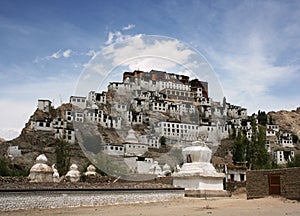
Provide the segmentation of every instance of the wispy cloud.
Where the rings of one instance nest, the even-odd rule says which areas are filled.
[[[34,61],[34,63],[37,63],[41,61],[48,60],[48,61],[50,60],[63,58],[67,58],[71,57],[71,55],[75,52],[70,49],[65,49],[67,50],[59,50],[48,56],[43,57],[39,58],[41,57],[36,57]]]
[[[263,109],[270,110],[283,108],[297,97],[291,92],[289,92],[289,85],[293,85],[294,79],[299,79],[300,65],[293,62],[293,64],[288,63],[283,59],[291,57],[289,50],[295,49],[293,44],[284,42],[291,39],[286,33],[300,36],[300,30],[293,27],[290,29],[282,28],[283,31],[279,31],[279,27],[284,24],[284,26],[294,26],[295,22],[292,18],[286,19],[284,14],[288,13],[288,9],[280,4],[271,4],[268,2],[259,3],[260,8],[254,7],[248,2],[235,7],[224,15],[224,18],[221,24],[222,28],[223,42],[215,44],[208,45],[206,50],[221,80],[225,94],[229,100],[249,108],[250,112],[254,112],[258,109]],[[281,97],[277,94],[281,92],[280,87],[285,93],[291,97]],[[264,13],[267,9],[271,13]]]
[[[92,56],[92,57],[96,55],[97,52],[94,50],[89,50],[83,54],[87,56]]]
[[[62,57],[67,58],[69,58],[71,55],[72,51],[71,49],[67,49],[63,51],[61,50],[58,51],[49,56],[47,56],[43,59],[49,60],[54,59],[58,59]]]
[[[130,36],[131,38],[131,35],[121,34],[123,33],[119,31],[115,31],[113,32],[109,32],[108,35],[107,42],[106,40],[105,45],[109,45],[116,42],[120,42],[125,40],[129,38]]]
[[[136,27],[135,26],[134,24],[129,24],[121,29],[124,31],[129,30],[130,30]]]

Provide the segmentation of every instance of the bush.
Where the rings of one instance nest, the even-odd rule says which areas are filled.
[[[300,167],[300,154],[298,154],[294,156],[290,162],[288,162],[287,166],[290,167]]]
[[[59,140],[57,144],[55,154],[56,152],[56,166],[58,171],[60,175],[62,175],[66,174],[69,168],[70,164],[70,145],[67,141],[63,140]]]
[[[24,170],[23,170],[19,168],[14,167],[14,165],[11,165],[8,160],[4,158],[0,158],[0,176],[28,176],[28,171]]]
[[[0,161],[0,176],[9,176],[11,175],[11,171],[8,166],[8,162],[4,159],[1,158]]]

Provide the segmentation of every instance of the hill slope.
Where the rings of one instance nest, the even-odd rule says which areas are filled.
[[[295,134],[299,137],[300,137],[300,107],[299,107],[295,110],[289,111],[283,110],[276,112],[273,111],[268,113],[268,116],[272,116],[272,118],[276,124],[278,124],[281,130],[285,131],[289,131]]]

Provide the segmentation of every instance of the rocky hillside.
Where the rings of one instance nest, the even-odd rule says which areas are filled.
[[[0,137],[0,143],[7,141],[5,139]]]
[[[268,116],[271,116],[275,123],[279,125],[280,129],[285,131],[289,131],[295,134],[300,138],[300,107],[299,107],[295,110],[289,111],[283,110],[276,112],[273,111],[268,113]]]
[[[7,161],[7,150],[8,146],[18,146],[22,153],[22,157],[17,157],[10,161],[10,165],[14,168],[18,170],[28,171],[33,164],[36,157],[40,154],[44,153],[48,158],[48,164],[56,163],[56,155],[55,151],[59,141],[53,137],[53,132],[39,131],[34,131],[29,128],[29,123],[31,119],[48,118],[54,118],[59,117],[64,118],[65,109],[70,108],[70,104],[64,104],[56,109],[52,109],[48,114],[38,110],[32,115],[19,137],[10,141],[5,141],[4,139],[0,139],[1,144],[0,147],[0,159],[6,157]],[[281,130],[289,131],[295,134],[300,138],[300,107],[295,110],[289,111],[282,110],[277,112],[269,112],[268,115],[272,117],[274,123],[278,124]],[[82,170],[89,163],[82,151],[78,143],[75,143],[70,146],[71,163],[76,163]],[[228,153],[232,146],[232,140],[223,140],[215,155],[214,159],[218,158],[227,161]],[[98,128],[99,131],[106,135],[105,138],[114,140],[118,137],[113,130]],[[160,152],[150,151],[148,153],[154,154],[153,157],[158,160],[161,159],[164,163],[169,162],[166,158],[161,157]],[[135,130],[140,131],[140,128],[135,128]],[[175,155],[180,155],[179,153]]]
[[[9,164],[12,169],[23,171],[27,171],[31,168],[35,161],[35,159],[38,155],[43,154],[47,155],[49,165],[56,163],[56,147],[58,146],[59,140],[54,138],[53,132],[43,131],[36,131],[30,129],[30,119],[47,118],[62,117],[64,111],[69,105],[64,104],[56,109],[52,109],[49,113],[45,113],[37,109],[34,114],[30,118],[24,129],[22,131],[19,137],[9,141],[2,142],[0,146],[0,159],[9,160]],[[70,144],[70,162],[75,163],[82,169],[86,167],[88,162],[78,143]],[[7,150],[9,146],[18,146],[19,150],[21,150],[22,155],[20,157],[16,157],[12,159],[8,159]]]

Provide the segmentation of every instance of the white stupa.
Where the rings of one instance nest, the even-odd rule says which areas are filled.
[[[128,134],[125,139],[125,142],[128,143],[134,143],[132,144],[137,143],[138,143],[138,139],[136,138],[135,131],[132,129],[131,128],[128,132]]]
[[[30,172],[29,176],[30,182],[51,182],[53,181],[52,177],[53,173],[53,169],[49,166],[46,164],[48,160],[46,156],[43,153],[36,158],[36,162],[35,163],[30,170]]]
[[[76,164],[72,164],[70,167],[70,170],[67,172],[66,177],[67,181],[73,182],[77,182],[80,181],[81,174],[80,173],[78,170],[78,166]]]
[[[53,175],[52,174],[53,178],[53,182],[59,182],[60,179],[58,178],[60,178],[59,173],[55,166],[55,164],[52,165]]]
[[[86,176],[96,176],[98,173],[97,174],[95,166],[91,165],[90,164],[87,168],[87,171],[83,174]]]
[[[182,187],[186,190],[206,191],[223,191],[223,180],[225,177],[225,173],[218,173],[210,162],[212,155],[212,151],[208,148],[204,142],[197,141],[193,142],[192,146],[187,147],[182,150],[183,157],[184,159],[184,163],[180,171],[173,174],[173,185]]]

